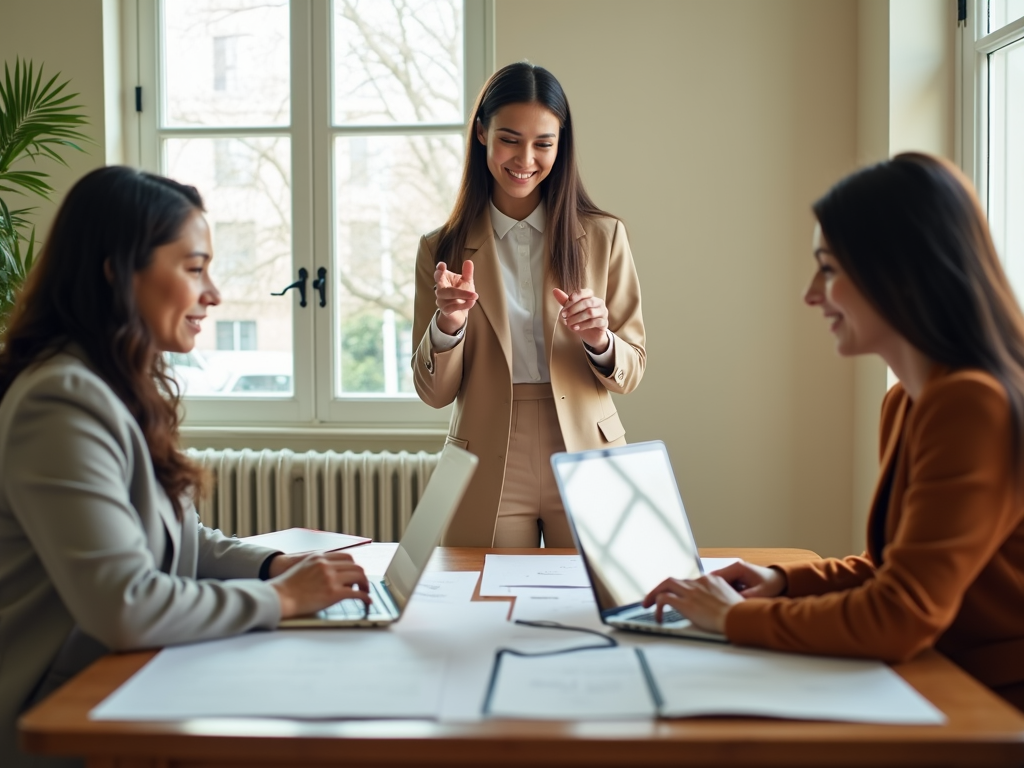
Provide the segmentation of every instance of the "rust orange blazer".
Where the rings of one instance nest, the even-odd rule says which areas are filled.
[[[428,327],[436,309],[433,287],[438,231],[421,238],[418,254],[413,338],[419,342],[411,358],[415,387],[422,400],[436,409],[455,402],[447,439],[477,455],[479,466],[442,543],[448,546],[491,547],[505,470],[512,411],[511,339],[505,293],[488,210],[475,221],[466,243],[464,259],[472,259],[478,302],[470,311],[463,340],[453,349],[439,353],[432,346]],[[555,286],[550,274],[546,274],[542,296],[545,343],[555,404],[566,449],[572,451],[625,444],[625,433],[609,393],[629,393],[640,383],[646,365],[645,334],[641,311],[639,284],[623,224],[614,218],[585,218],[578,233],[587,257],[585,285],[605,300],[609,314],[609,329],[614,335],[614,364],[608,376],[593,366],[578,336],[556,321],[560,307],[550,293]]]
[[[893,472],[880,552],[869,534],[868,551],[862,556],[778,566],[788,577],[787,599],[748,599],[728,612],[725,632],[733,642],[788,651],[877,658],[892,662],[905,660],[932,645],[985,684],[1017,703],[1024,683],[1024,510],[1014,477],[1011,413],[1005,389],[990,375],[978,370],[935,369],[917,400],[912,403],[900,384],[892,388],[884,400],[881,423],[881,479]],[[871,532],[881,513],[877,488],[869,528]]]

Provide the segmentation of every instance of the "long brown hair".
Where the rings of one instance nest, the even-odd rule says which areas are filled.
[[[549,175],[540,185],[547,216],[546,235],[550,258],[550,269],[559,286],[569,293],[583,287],[587,255],[577,237],[580,216],[609,216],[597,207],[585,190],[576,165],[571,114],[565,93],[558,81],[547,69],[525,62],[517,62],[501,68],[490,77],[478,97],[467,131],[465,164],[456,203],[448,220],[441,228],[436,257],[437,262],[444,261],[456,271],[460,270],[467,236],[475,220],[485,211],[490,200],[494,181],[487,166],[485,146],[477,139],[475,127],[479,124],[486,130],[496,112],[505,105],[516,103],[537,103],[552,112],[560,122],[559,144],[556,159]]]
[[[840,264],[870,303],[911,344],[934,361],[952,368],[977,368],[992,374],[1006,389],[1014,422],[1014,451],[1019,466],[1024,455],[1024,316],[999,260],[982,207],[969,180],[950,162],[921,153],[905,153],[856,173],[842,180],[812,206],[823,233]]]
[[[144,434],[157,478],[167,494],[180,520],[183,516],[182,495],[199,490],[203,473],[178,450],[179,392],[137,308],[133,286],[133,276],[150,265],[156,247],[175,241],[189,216],[203,209],[202,199],[195,188],[127,167],[111,166],[92,171],[76,183],[63,200],[40,258],[19,297],[0,352],[0,401],[19,374],[33,364],[54,355],[71,342],[85,351],[90,364],[125,404]]]

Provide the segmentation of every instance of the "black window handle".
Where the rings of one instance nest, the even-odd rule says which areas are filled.
[[[317,269],[317,278],[312,281],[312,289],[319,291],[319,307],[326,307],[326,282],[327,270],[323,266]]]
[[[292,289],[298,289],[300,296],[300,307],[307,307],[306,294],[306,283],[309,273],[305,268],[298,269],[298,280],[285,287],[281,292],[275,293],[271,293],[272,296],[283,296],[288,291]],[[323,299],[321,299],[321,306],[323,306]],[[314,286],[317,284],[314,281]]]

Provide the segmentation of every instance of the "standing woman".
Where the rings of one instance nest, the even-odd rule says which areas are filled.
[[[623,223],[596,207],[584,189],[575,162],[572,121],[565,93],[551,72],[522,61],[502,68],[489,79],[478,99],[468,131],[466,161],[455,208],[446,224],[421,239],[418,255],[413,338],[419,341],[412,358],[415,386],[422,400],[436,409],[455,402],[447,440],[477,454],[480,465],[443,541],[448,546],[537,547],[542,529],[546,547],[572,547],[573,542],[549,462],[552,453],[625,444],[625,433],[609,393],[630,393],[642,380],[646,359],[639,286]]]
[[[824,313],[840,355],[879,354],[900,379],[883,401],[880,435],[881,469],[869,520],[865,555],[762,568],[741,562],[692,581],[667,580],[649,594],[644,603],[674,607],[701,627],[724,632],[735,643],[799,652],[902,661],[931,646],[1024,711],[1024,318],[998,259],[982,210],[968,180],[950,163],[922,154],[904,154],[843,179],[813,206],[818,222],[813,250],[817,269],[804,300]]]
[[[209,230],[196,189],[124,167],[106,167],[86,175],[67,193],[40,259],[32,272],[0,349],[0,766],[51,765],[17,751],[15,726],[16,716],[104,653],[225,637],[256,628],[273,629],[281,618],[313,612],[346,597],[366,598],[367,579],[347,554],[287,555],[232,539],[200,525],[190,498],[201,482],[200,470],[178,451],[178,396],[161,353],[191,351],[208,308],[220,302],[207,270],[212,256]]]

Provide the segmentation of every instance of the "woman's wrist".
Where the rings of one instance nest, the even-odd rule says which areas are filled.
[[[597,345],[592,345],[584,340],[583,342],[585,349],[594,355],[601,355],[607,352],[611,342],[607,331],[606,331]]]
[[[465,321],[461,322],[454,320],[449,316],[438,310],[436,316],[435,322],[439,331],[448,336],[455,336],[465,327]]]
[[[773,565],[768,567],[779,576],[780,589],[775,594],[778,596],[782,596],[786,594],[788,590],[788,578],[784,570],[778,566]]]

